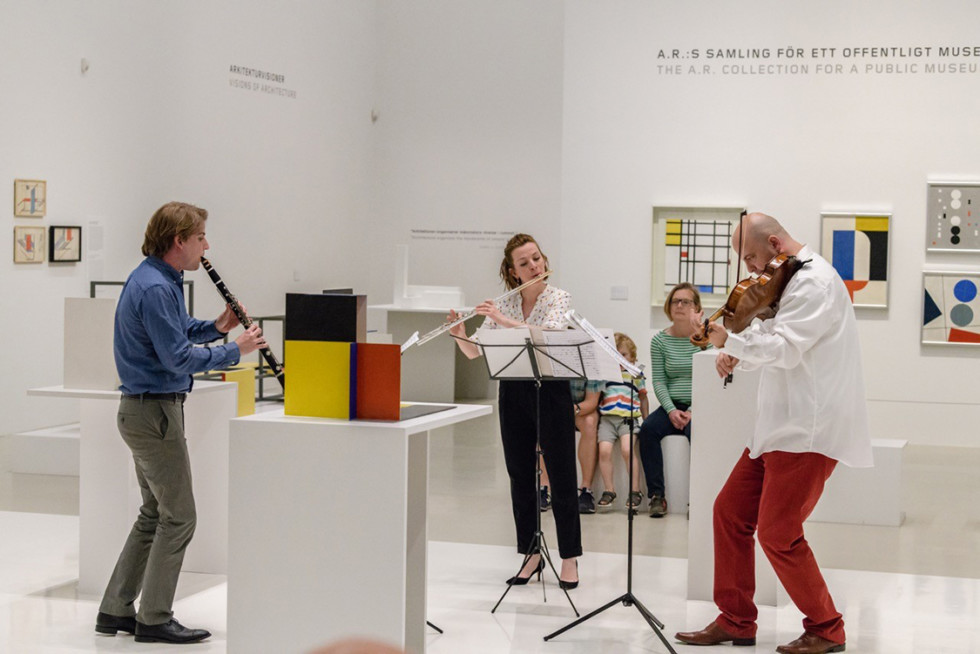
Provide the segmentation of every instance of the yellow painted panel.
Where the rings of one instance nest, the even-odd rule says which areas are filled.
[[[878,217],[856,216],[855,221],[855,229],[858,231],[888,231],[888,217]]]
[[[240,416],[255,414],[255,370],[251,367],[246,368],[226,370],[219,371],[224,381],[230,382],[234,382],[238,384],[238,406],[237,415]]]
[[[288,363],[287,378],[284,400],[284,413],[288,415],[351,419],[351,342],[300,341],[286,340],[285,345],[285,359]]]

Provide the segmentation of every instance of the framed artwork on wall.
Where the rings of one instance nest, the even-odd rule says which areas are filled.
[[[78,226],[50,226],[49,231],[49,262],[77,262],[81,261],[82,252],[81,247],[81,236],[82,228]]]
[[[837,271],[843,280],[855,307],[888,308],[888,274],[890,214],[878,212],[866,213],[826,212],[821,214],[821,254]]]
[[[14,226],[14,263],[43,263],[45,259],[45,249],[44,245],[45,233],[45,227],[23,226]]]
[[[977,293],[980,288],[980,272],[957,273],[944,271],[931,272],[925,271],[923,275],[923,306],[921,340],[922,344],[967,344],[980,345],[980,298]]]
[[[927,190],[926,233],[926,252],[955,252],[980,253],[980,182],[929,182]]]
[[[28,180],[14,179],[14,214],[18,217],[34,217],[39,218],[45,216],[46,210],[46,182],[41,180]]]
[[[731,248],[731,236],[743,212],[742,207],[653,207],[651,293],[651,306],[662,306],[671,288],[681,282],[688,282],[697,287],[704,306],[720,306],[724,304],[732,287],[737,283],[735,265],[737,261]]]

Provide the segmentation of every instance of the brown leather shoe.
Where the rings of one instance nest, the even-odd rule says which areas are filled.
[[[845,652],[845,643],[837,644],[811,633],[804,633],[801,637],[787,644],[777,647],[777,652],[784,654],[819,654]]]
[[[680,632],[675,635],[675,639],[686,644],[691,645],[708,646],[731,642],[733,646],[753,646],[757,643],[755,637],[743,638],[736,637],[723,630],[716,622],[713,622],[704,629],[696,632]]]

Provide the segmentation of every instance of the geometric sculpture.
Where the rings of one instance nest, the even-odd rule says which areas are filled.
[[[285,326],[285,358],[289,363],[290,380],[284,394],[284,414],[290,415],[345,419],[367,419],[398,420],[400,407],[400,345],[366,343],[363,315],[367,297],[347,294],[287,294]]]
[[[831,263],[844,282],[854,306],[883,308],[887,307],[888,293],[888,249],[890,216],[886,214],[822,213],[822,256]]]

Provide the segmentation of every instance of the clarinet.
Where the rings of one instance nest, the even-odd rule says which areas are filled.
[[[243,327],[248,328],[254,323],[247,315],[237,299],[229,290],[214,268],[205,257],[201,257],[201,262],[220,294],[236,315]],[[269,366],[282,387],[285,388],[283,368],[267,345],[259,350],[261,354]]]

